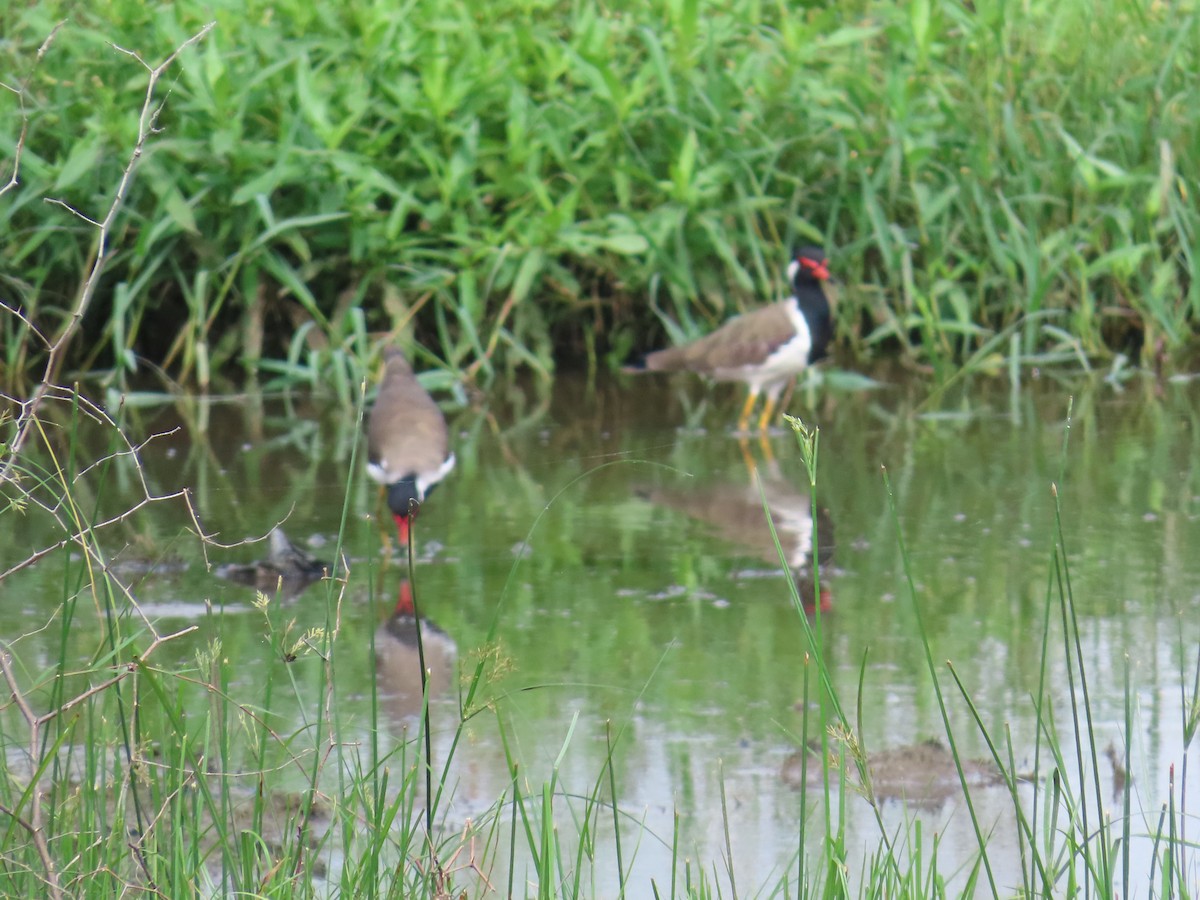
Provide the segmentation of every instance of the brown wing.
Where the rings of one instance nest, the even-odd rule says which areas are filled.
[[[419,383],[408,362],[399,351],[392,350],[385,354],[385,372],[368,428],[368,451],[370,461],[383,467],[394,481],[411,474],[435,471],[444,463],[448,452],[448,430],[440,408]]]
[[[688,344],[651,353],[646,358],[646,369],[665,371],[685,370],[707,373],[759,364],[794,335],[794,327],[787,313],[785,303],[775,303],[730,319],[713,333]]]

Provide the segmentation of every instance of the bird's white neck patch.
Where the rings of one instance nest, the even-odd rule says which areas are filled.
[[[454,467],[457,459],[452,451],[437,470],[417,474],[416,483],[419,496],[424,498],[428,490],[434,485],[440,482]]]
[[[788,317],[796,332],[795,342],[799,344],[806,359],[812,347],[811,331],[808,322],[800,308],[798,299],[794,295],[786,302],[785,307]]]
[[[753,375],[745,380],[752,386],[757,386],[761,389],[773,383],[781,384],[788,378],[793,376],[807,366],[812,346],[811,330],[794,296],[783,303],[788,319],[794,330],[794,335],[780,346],[755,369]]]

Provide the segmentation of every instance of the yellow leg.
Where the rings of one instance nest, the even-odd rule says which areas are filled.
[[[752,389],[749,393],[742,409],[741,415],[738,421],[738,430],[746,433],[749,429],[749,420],[758,396],[758,392]]]
[[[777,399],[775,395],[768,394],[765,400],[763,410],[758,421],[758,430],[764,433],[767,429],[775,409]]]
[[[753,481],[757,466],[750,449],[748,438],[745,434],[738,436],[738,442],[742,457],[751,481]]]
[[[777,465],[773,452],[769,436],[765,430],[759,431],[759,444],[763,454],[764,461],[769,467],[773,467]]]

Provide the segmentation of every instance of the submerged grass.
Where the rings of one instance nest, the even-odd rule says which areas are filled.
[[[421,661],[421,712],[412,739],[380,739],[378,683],[372,678],[370,738],[342,717],[340,673],[360,650],[343,636],[341,610],[352,573],[336,570],[314,624],[301,629],[277,596],[259,596],[269,674],[259,685],[238,677],[241,661],[222,650],[220,612],[203,622],[209,642],[188,637],[195,628],[162,635],[105,555],[103,535],[151,503],[181,503],[198,534],[205,534],[184,493],[158,498],[146,487],[136,445],[116,420],[74,391],[51,391],[19,450],[5,425],[4,514],[45,516],[59,527],[62,542],[0,573],[0,580],[32,565],[62,564],[62,601],[46,627],[57,632],[52,655],[37,654],[28,635],[15,637],[0,655],[0,671],[14,702],[0,713],[3,777],[0,781],[0,895],[99,896],[135,889],[175,896],[229,894],[416,896],[599,896],[613,882],[625,897],[647,893],[631,876],[641,842],[663,840],[672,846],[672,869],[649,886],[660,896],[944,896],[980,893],[1058,896],[1195,895],[1186,810],[1176,808],[1174,785],[1157,824],[1138,834],[1127,779],[1118,824],[1102,814],[1097,747],[1058,490],[1045,600],[1033,774],[1018,769],[1019,750],[976,712],[969,687],[948,667],[1010,801],[1022,863],[1019,887],[994,870],[989,854],[992,831],[971,806],[973,786],[930,644],[892,499],[905,577],[961,800],[967,807],[979,852],[964,871],[943,871],[939,845],[914,822],[896,834],[884,822],[876,762],[864,739],[863,696],[872,689],[868,659],[860,667],[857,704],[840,697],[824,659],[821,614],[811,623],[794,595],[808,654],[798,748],[817,750],[802,756],[802,785],[810,766],[821,786],[800,792],[796,869],[771,883],[737,865],[731,835],[736,825],[721,788],[725,859],[692,859],[682,832],[654,835],[623,807],[616,760],[631,735],[623,725],[605,732],[606,757],[585,794],[573,794],[560,774],[574,751],[579,713],[546,743],[559,746],[547,779],[533,778],[514,739],[508,698],[491,689],[497,655],[479,654],[463,686],[446,758],[434,761],[430,698]],[[508,785],[487,810],[461,830],[450,825],[454,759],[470,723],[493,723],[504,746]],[[856,790],[872,806],[879,844],[862,871],[851,871],[845,824]],[[1068,668],[1070,712],[1064,731],[1045,685],[1055,659]],[[77,431],[85,418],[108,428],[109,454],[85,461]],[[793,421],[798,431],[816,516],[818,434]],[[1189,694],[1180,690],[1188,746],[1200,722],[1200,653]],[[1150,846],[1150,884],[1130,884],[1130,841]],[[361,413],[365,398],[348,352],[344,390]],[[193,640],[185,665],[161,664],[164,645]],[[343,559],[353,491],[346,487],[335,553]],[[109,497],[139,484],[142,500],[113,514]],[[366,320],[358,315],[353,338],[365,347]],[[612,848],[599,845],[606,821],[612,820]],[[1126,734],[1132,733],[1133,699],[1127,687]],[[293,366],[320,367],[298,349]],[[354,548],[362,557],[379,551],[372,545]],[[815,853],[809,835],[824,835]],[[359,472],[352,449],[348,471]]]
[[[997,776],[1009,794],[1022,864],[1019,888],[1009,871],[1001,882],[987,851],[998,826],[979,821],[965,767],[922,616],[913,570],[903,539],[891,482],[883,471],[914,619],[943,723],[946,743],[979,850],[966,875],[938,869],[936,847],[928,861],[922,855],[921,819],[909,820],[906,834],[889,833],[879,815],[880,805],[873,783],[876,763],[862,741],[862,693],[868,689],[865,662],[860,672],[857,728],[846,716],[820,659],[820,612],[811,628],[797,594],[793,597],[819,676],[819,692],[830,700],[813,705],[806,671],[801,747],[818,746],[808,738],[814,726],[820,729],[819,756],[811,762],[829,761],[842,776],[836,794],[831,793],[828,767],[823,774],[823,797],[826,882],[809,882],[804,857],[807,797],[801,799],[800,857],[797,868],[798,896],[882,896],[897,897],[976,896],[981,874],[990,895],[1128,897],[1133,895],[1194,897],[1197,887],[1185,858],[1193,845],[1184,838],[1188,816],[1176,806],[1176,780],[1172,766],[1168,795],[1156,827],[1142,835],[1135,834],[1129,774],[1134,701],[1125,659],[1125,752],[1109,751],[1122,804],[1117,822],[1104,810],[1100,757],[1070,573],[1058,483],[1050,486],[1054,501],[1055,542],[1051,550],[1042,639],[1041,687],[1035,698],[1036,726],[1032,773],[1018,769],[1007,724],[1002,735],[987,726],[950,660],[945,664],[988,750]],[[847,884],[837,838],[845,828],[846,764],[853,765],[860,782],[855,787],[875,812],[880,846],[856,885]],[[1054,639],[1051,624],[1055,610],[1059,613],[1071,724],[1070,733],[1061,734],[1046,691]],[[1200,670],[1200,652],[1189,698],[1187,672],[1179,672],[1184,723],[1184,778],[1188,750],[1194,737]],[[810,476],[816,522],[816,460],[819,432],[788,416]],[[1130,874],[1130,846],[1133,838],[1150,843],[1149,883],[1134,884]],[[958,888],[948,893],[949,876],[959,875]],[[1065,464],[1070,413],[1062,447]],[[1044,755],[1049,761],[1049,774],[1042,769]],[[801,784],[811,784],[802,768]],[[1038,829],[1039,813],[1048,818]],[[837,740],[832,747],[825,734]]]
[[[959,366],[1089,364],[1141,349],[1168,366],[1193,340],[1199,310],[1196,173],[1199,23],[1194,3],[864,1],[796,8],[755,0],[718,4],[687,0],[601,6],[567,0],[513,0],[484,4],[411,0],[402,11],[362,2],[316,8],[300,3],[177,3],[159,9],[123,0],[89,8],[58,1],[14,6],[0,14],[0,145],[9,149],[0,196],[0,353],[10,381],[44,359],[35,334],[55,335],[96,255],[96,228],[136,144],[134,114],[146,91],[145,72],[124,50],[154,64],[215,17],[215,30],[180,56],[152,99],[160,115],[112,229],[119,241],[105,265],[103,311],[87,317],[69,360],[78,369],[163,367],[175,378],[204,385],[235,368],[302,380],[340,378],[339,353],[363,361],[365,331],[411,332],[451,369],[482,380],[523,367],[545,374],[559,362],[611,363],[638,345],[695,335],[778,288],[787,246],[799,240],[828,243],[844,285],[839,313],[841,339],[857,359],[890,347],[945,379]]]
[[[371,678],[372,721],[366,729],[341,714],[343,666],[362,649],[345,638],[340,611],[353,572],[336,571],[307,627],[276,597],[259,597],[265,653],[274,660],[261,684],[238,677],[239,659],[222,650],[220,612],[213,612],[185,665],[161,665],[160,650],[186,633],[161,634],[104,557],[105,499],[122,473],[136,478],[141,463],[117,421],[102,420],[111,430],[113,452],[97,464],[66,453],[43,430],[22,458],[50,458],[54,464],[3,485],[11,505],[21,501],[29,515],[61,516],[63,535],[81,554],[40,557],[29,564],[62,564],[63,600],[46,627],[58,630],[57,657],[41,658],[17,637],[0,653],[0,670],[14,701],[0,712],[3,770],[0,779],[0,895],[105,896],[132,890],[175,896],[235,895],[430,897],[590,897],[607,895],[681,897],[908,897],[996,895],[1047,896],[1195,896],[1194,839],[1187,838],[1188,813],[1177,805],[1175,779],[1158,821],[1136,829],[1129,781],[1123,787],[1118,819],[1103,815],[1098,753],[1059,496],[1070,473],[1055,488],[1055,529],[1043,612],[1035,753],[1032,773],[1022,769],[1008,732],[984,721],[952,666],[947,667],[1011,805],[1022,871],[998,873],[988,853],[997,826],[980,820],[969,804],[975,791],[948,708],[953,704],[924,628],[914,573],[892,505],[906,583],[932,686],[937,692],[960,800],[970,811],[979,852],[964,868],[946,871],[938,842],[914,819],[897,833],[884,826],[877,756],[864,743],[863,695],[873,689],[864,658],[855,704],[839,696],[825,659],[820,612],[811,624],[795,598],[807,652],[798,747],[817,749],[802,755],[795,865],[772,878],[738,867],[733,845],[736,817],[722,790],[724,859],[694,859],[677,815],[673,835],[653,834],[622,806],[616,759],[633,735],[622,725],[606,729],[604,761],[581,796],[561,776],[579,738],[579,711],[547,743],[557,747],[548,778],[536,778],[514,737],[511,708],[492,684],[496,656],[480,653],[461,691],[454,721],[434,720],[423,662],[420,714],[402,740],[381,739],[379,684]],[[452,764],[469,722],[497,729],[505,755],[508,783],[483,814],[460,830],[447,809],[456,789]],[[873,809],[879,844],[859,872],[851,870],[846,825],[858,792]],[[646,886],[631,877],[639,846],[648,840],[669,843],[673,867]],[[1186,755],[1200,722],[1200,656],[1194,673],[1179,672]],[[817,432],[798,426],[817,521]],[[1047,688],[1055,664],[1066,671],[1069,715],[1063,723]],[[1129,861],[1131,840],[1152,860],[1149,883],[1133,883]],[[68,439],[90,408],[76,396],[62,398]],[[453,731],[443,759],[434,759],[433,728]],[[337,548],[345,549],[351,491],[346,489]],[[1126,668],[1126,737],[1131,734],[1134,701]],[[100,624],[78,653],[80,621]],[[603,824],[611,819],[611,848],[600,845]],[[357,554],[379,553],[373,537]],[[808,790],[810,765],[820,782]],[[1181,797],[1187,770],[1178,772]]]

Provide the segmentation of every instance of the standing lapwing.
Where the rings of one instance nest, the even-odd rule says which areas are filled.
[[[408,543],[410,522],[429,493],[454,467],[455,457],[449,450],[448,428],[440,408],[419,383],[405,355],[399,349],[389,348],[383,354],[385,366],[382,380],[368,426],[368,472],[370,477],[386,487],[387,502],[397,524],[401,546]]]
[[[738,422],[739,431],[747,431],[751,413],[760,393],[766,393],[765,404],[757,424],[759,431],[765,431],[784,387],[807,366],[824,357],[832,336],[831,306],[822,285],[830,278],[823,250],[806,246],[800,249],[787,270],[794,295],[789,298],[732,318],[712,333],[685,345],[651,352],[641,362],[630,367],[630,371],[695,372],[719,381],[740,381],[748,384],[749,392]]]

